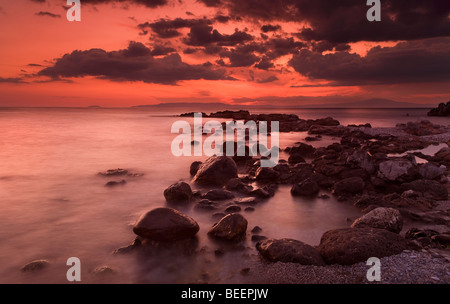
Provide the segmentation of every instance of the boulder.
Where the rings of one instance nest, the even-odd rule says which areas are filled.
[[[218,207],[216,203],[210,200],[206,199],[202,199],[193,207],[198,210],[212,211],[218,209]]]
[[[305,160],[299,152],[295,152],[290,155],[288,159],[288,163],[290,164],[305,163]]]
[[[213,189],[209,191],[201,198],[211,200],[224,200],[234,198],[234,194],[231,192],[227,190],[217,189]]]
[[[190,166],[190,172],[191,176],[195,176],[199,169],[202,164],[202,162],[198,161],[193,162]]]
[[[356,229],[350,228],[331,230],[323,234],[318,249],[319,253],[327,264],[351,265],[357,263],[366,261],[371,257],[381,258],[387,256],[398,254],[407,248],[407,242],[404,238],[397,234],[384,229],[368,228],[360,228]]]
[[[218,238],[230,241],[239,241],[245,238],[248,223],[246,219],[240,214],[233,213],[225,216],[208,231],[208,235]]]
[[[297,240],[284,238],[286,239],[268,239],[261,241],[256,244],[256,247],[262,257],[271,262],[297,263],[304,265],[309,265],[324,266],[325,264],[318,251],[313,247]]]
[[[446,169],[446,167],[445,166],[441,166],[439,167],[431,163],[428,163],[421,165],[418,172],[420,176],[424,179],[429,179],[431,180],[437,178],[441,176],[445,173]]]
[[[351,177],[339,181],[335,183],[334,187],[333,192],[338,195],[353,194],[362,192],[364,190],[365,184],[362,178],[358,177]]]
[[[316,181],[313,180],[309,178],[306,179],[296,184],[291,188],[291,194],[294,196],[311,196],[317,194],[319,191],[319,187]]]
[[[142,215],[137,221],[133,228],[133,232],[137,235],[144,238],[156,241],[161,241],[165,242],[172,241],[176,241],[194,237],[199,230],[199,226],[195,220],[188,216],[176,210],[169,208],[156,208]]]
[[[50,262],[46,260],[35,260],[33,261],[28,263],[24,265],[21,269],[21,271],[26,272],[34,272],[39,271],[43,269],[48,267],[50,264]]]
[[[436,200],[448,200],[448,191],[445,185],[433,180],[426,180],[420,179],[422,180],[416,180],[412,182],[408,183],[404,183],[401,187],[403,191],[412,190],[416,192],[420,193],[426,198],[430,198]]]
[[[393,160],[388,160],[380,163],[379,166],[378,177],[382,178],[389,181],[396,181],[405,176],[411,174],[411,170],[416,166],[412,161],[405,159],[395,159]]]
[[[221,186],[231,179],[237,177],[237,168],[236,164],[232,158],[225,156],[212,156],[203,163],[201,165],[193,179],[193,183],[194,182],[205,185],[219,185]]]
[[[255,174],[256,180],[261,181],[267,182],[268,181],[272,182],[277,181],[278,177],[279,179],[280,174],[272,168],[266,167],[259,167],[256,171],[256,176]]]
[[[176,203],[189,202],[193,194],[190,185],[184,182],[178,182],[165,189],[164,192],[164,196],[167,202],[172,203]]]
[[[375,209],[355,220],[351,226],[353,228],[363,228],[367,227],[370,228],[374,228],[385,229],[395,233],[400,233],[403,227],[403,221],[402,217],[400,213],[397,209],[380,207]]]
[[[436,108],[434,108],[428,112],[428,116],[450,116],[450,101],[445,104],[446,103],[440,103],[438,107]]]
[[[237,178],[231,178],[227,183],[225,187],[227,190],[236,191],[243,193],[250,193],[253,189],[253,187],[243,182],[241,179]]]

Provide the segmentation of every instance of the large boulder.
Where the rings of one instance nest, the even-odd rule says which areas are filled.
[[[312,265],[321,266],[326,265],[319,253],[315,248],[300,241],[286,238],[287,239],[268,239],[257,243],[256,247],[260,254],[267,260],[273,262],[298,263],[304,265]]]
[[[425,180],[416,180],[409,183],[404,183],[401,187],[403,191],[412,190],[416,192],[421,193],[424,197],[429,198],[436,200],[448,200],[448,191],[445,185],[433,180]]]
[[[239,214],[233,213],[234,214],[229,214],[225,216],[208,231],[208,235],[218,238],[230,241],[239,241],[245,238],[248,222],[243,216]]]
[[[319,191],[319,187],[316,181],[313,180],[309,178],[306,179],[293,185],[291,189],[291,194],[294,196],[311,196],[317,194]]]
[[[213,156],[208,158],[205,162],[201,164],[196,174],[193,179],[193,183],[194,182],[205,185],[217,185],[221,186],[225,184],[229,180],[237,177],[238,170],[236,164],[232,158],[225,156]]]
[[[445,104],[446,103],[440,103],[438,107],[430,110],[428,113],[428,116],[450,116],[450,101]]]
[[[431,163],[427,163],[420,166],[419,171],[418,171],[420,176],[424,179],[431,179],[429,180],[435,179],[441,176],[445,173],[447,167],[443,166],[443,165],[439,167]]]
[[[169,208],[157,208],[146,213],[141,216],[133,227],[133,232],[139,236],[150,240],[167,242],[168,241],[177,241],[193,237],[199,230],[199,226],[195,220],[184,214],[176,210]]]
[[[191,198],[193,194],[190,185],[184,182],[178,182],[174,184],[173,184],[166,189],[164,191],[164,196],[167,202],[172,203],[188,202]]]
[[[276,182],[278,179],[280,175],[279,172],[275,171],[273,168],[263,167],[259,167],[256,171],[255,175],[256,179],[256,180],[266,182]]]
[[[396,181],[403,177],[410,175],[412,170],[414,169],[415,165],[412,161],[405,159],[396,159],[392,160],[388,160],[380,163],[379,166],[378,177],[390,181]]]
[[[234,194],[230,191],[221,189],[213,189],[209,191],[202,197],[202,198],[210,200],[224,200],[234,198]]]
[[[376,228],[385,229],[395,233],[400,233],[403,227],[403,221],[402,217],[400,213],[397,209],[380,207],[375,209],[355,220],[351,226],[353,228]]]
[[[402,237],[397,234],[384,229],[368,228],[345,228],[343,229],[331,230],[323,234],[319,245],[318,250],[325,262],[329,264],[351,265],[360,262],[365,262],[371,257],[381,258],[387,256],[398,254],[407,248],[407,241]]]
[[[353,194],[362,192],[364,190],[365,184],[363,179],[359,177],[351,177],[339,181],[335,183],[334,187],[333,192],[338,195]]]

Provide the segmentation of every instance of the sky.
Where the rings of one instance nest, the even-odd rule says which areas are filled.
[[[81,21],[68,22],[66,14],[69,7],[65,0],[0,0],[0,106],[89,106],[122,107],[168,103],[225,103],[239,105],[259,105],[286,106],[347,103],[379,98],[430,106],[450,100],[450,0],[381,0],[381,21],[369,22],[366,15],[370,8],[364,0],[152,0],[81,0]]]

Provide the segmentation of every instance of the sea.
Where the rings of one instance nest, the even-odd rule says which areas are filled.
[[[178,181],[191,182],[189,168],[192,161],[204,161],[207,156],[172,156],[171,144],[176,135],[170,132],[173,122],[185,120],[192,124],[193,119],[176,117],[181,113],[196,111],[202,109],[151,107],[129,108],[92,108],[0,108],[0,283],[70,283],[67,278],[69,257],[77,257],[81,264],[81,283],[164,283],[221,283],[240,280],[240,272],[248,260],[257,261],[259,257],[249,231],[257,225],[262,229],[260,234],[272,238],[293,238],[314,246],[319,244],[321,235],[327,230],[347,227],[362,213],[349,203],[339,202],[325,190],[320,193],[330,195],[330,199],[320,198],[311,199],[291,197],[289,186],[280,186],[274,197],[256,206],[254,212],[241,212],[248,221],[248,236],[242,244],[230,246],[210,239],[206,233],[217,220],[208,212],[199,212],[191,204],[178,209],[196,220],[200,226],[195,252],[188,254],[171,251],[145,255],[133,253],[113,254],[114,250],[127,245],[134,240],[133,225],[140,215],[157,207],[169,207],[163,196],[164,189]],[[374,127],[393,127],[397,124],[426,119],[444,125],[450,125],[449,118],[426,117],[427,109],[293,109],[251,108],[250,113],[293,113],[304,119],[316,119],[330,116],[340,121],[341,125],[370,123]],[[305,140],[307,132],[280,133],[280,149]],[[35,260],[47,260],[50,264],[40,271],[28,272],[20,271],[24,265]],[[114,177],[105,178],[97,173],[116,168],[125,169],[136,176]],[[322,140],[311,143],[317,147],[328,145],[340,139],[325,136]],[[113,187],[104,186],[109,181],[118,181],[126,179],[126,184]],[[98,269],[103,266],[113,271],[99,273]]]

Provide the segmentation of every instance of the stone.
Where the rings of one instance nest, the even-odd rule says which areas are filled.
[[[172,208],[156,208],[142,215],[137,221],[133,228],[133,232],[140,237],[156,241],[168,242],[186,239],[194,237],[199,230],[199,226],[197,222],[190,217]]]
[[[245,197],[241,198],[238,198],[234,200],[234,203],[240,205],[244,205],[253,206],[259,203],[259,199],[255,197]]]
[[[337,195],[354,194],[362,192],[364,190],[365,184],[363,179],[359,177],[351,177],[339,181],[335,183],[333,191],[333,193]]]
[[[420,166],[418,171],[420,176],[424,179],[427,179],[432,180],[437,178],[443,175],[445,172],[447,168],[445,166],[441,166],[439,167],[431,163],[427,163]]]
[[[267,239],[267,237],[266,236],[258,235],[252,235],[251,240],[253,242],[259,242]]]
[[[397,209],[380,207],[375,209],[355,220],[351,226],[353,228],[362,228],[366,227],[375,228],[385,229],[395,233],[400,233],[403,227],[403,221],[402,217],[400,213]]]
[[[309,178],[306,179],[296,184],[291,188],[291,194],[294,196],[312,196],[318,193],[319,191],[319,187],[317,183],[313,180]]]
[[[225,210],[226,213],[236,213],[241,211],[242,210],[240,206],[234,205],[230,205],[232,206],[227,207]]]
[[[207,199],[202,199],[193,207],[198,210],[212,211],[218,209],[218,208],[215,202],[212,201]]]
[[[450,101],[445,104],[446,103],[440,103],[438,107],[431,110],[427,113],[429,117],[430,116],[442,116],[442,117],[446,116],[450,116]]]
[[[202,164],[202,162],[198,161],[193,162],[190,166],[190,174],[191,176],[195,176],[199,169]]]
[[[205,162],[201,164],[196,174],[193,179],[193,182],[198,183],[204,185],[219,185],[221,186],[227,183],[231,178],[237,178],[237,166],[233,159],[229,157],[225,156],[213,156],[208,158]]]
[[[271,262],[297,263],[304,265],[309,265],[324,266],[325,264],[318,251],[313,247],[297,240],[285,238],[286,239],[268,239],[257,243],[256,247],[262,257]]]
[[[305,163],[305,159],[302,157],[301,153],[297,152],[295,152],[290,155],[288,159],[288,163],[290,164]]]
[[[225,216],[208,231],[208,235],[218,238],[230,241],[239,241],[245,238],[248,222],[243,216],[239,214],[234,213]]]
[[[110,267],[105,265],[103,266],[99,266],[93,269],[92,272],[93,274],[98,275],[109,275],[117,273]]]
[[[320,254],[327,264],[331,264],[350,265],[361,262],[366,262],[368,258],[373,257],[381,258],[387,256],[398,254],[407,248],[407,242],[404,238],[397,234],[384,229],[368,228],[345,228],[343,229],[330,230],[323,234],[318,249]]]
[[[402,177],[411,174],[410,170],[415,166],[412,162],[406,159],[398,159],[394,160],[388,160],[380,163],[379,166],[378,177],[382,178],[389,181],[395,181]]]
[[[166,189],[164,191],[164,196],[167,202],[172,203],[174,203],[189,202],[193,194],[190,185],[184,182],[178,182],[174,184],[173,184]]]
[[[119,181],[110,181],[105,184],[105,187],[113,187],[121,185],[125,185],[127,183],[126,180],[120,180],[122,181],[117,182]]]
[[[35,260],[31,262],[24,265],[21,269],[21,271],[26,272],[34,272],[39,271],[50,266],[50,262],[46,260]]]
[[[231,178],[227,183],[225,187],[228,190],[233,191],[237,191],[243,193],[250,193],[253,189],[253,187],[243,182],[241,179],[237,178]]]
[[[99,175],[106,176],[121,176],[126,175],[128,174],[128,170],[123,169],[119,168],[117,169],[110,169],[104,172],[99,172]]]
[[[445,185],[433,180],[426,180],[420,179],[407,183],[402,183],[401,187],[403,191],[412,190],[416,192],[421,193],[426,198],[431,198],[437,200],[448,200],[448,191]]]
[[[267,182],[268,181],[272,182],[277,181],[278,177],[279,179],[280,174],[272,168],[264,167],[259,167],[256,171],[255,175],[256,179],[256,180],[261,181]]]
[[[234,198],[234,194],[231,192],[227,190],[217,189],[213,189],[209,191],[203,196],[203,199],[216,200],[224,200]]]

